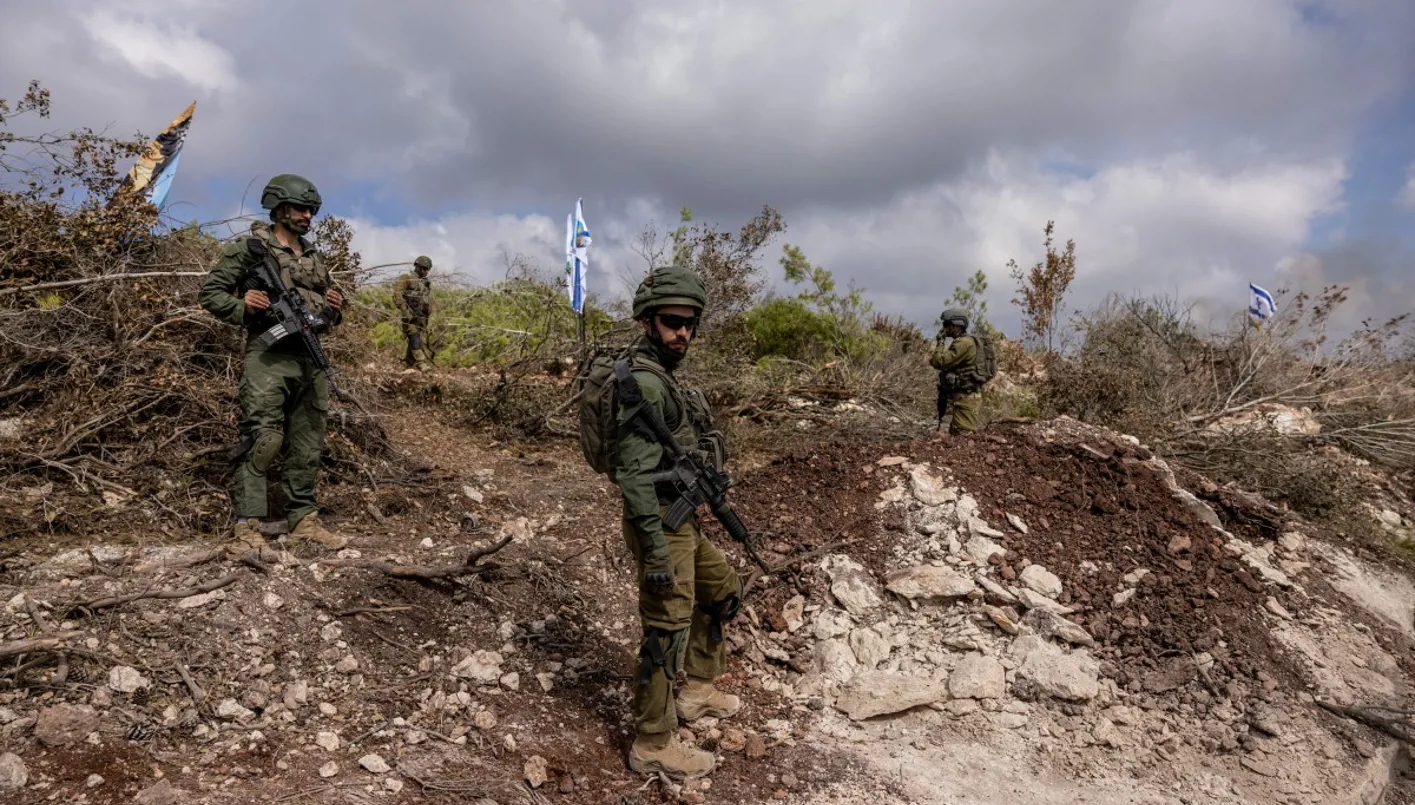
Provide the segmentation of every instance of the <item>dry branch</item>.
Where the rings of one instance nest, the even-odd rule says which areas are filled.
[[[189,271],[179,272],[141,272],[113,274],[70,280],[42,283],[31,285],[0,288],[0,297],[11,295],[27,291],[45,290],[93,284],[103,282],[125,279],[137,279],[161,277],[199,277],[204,276],[209,272],[203,271],[193,272]]]
[[[228,575],[190,588],[153,590],[119,596],[107,597],[73,605],[70,611],[90,612],[113,607],[143,599],[160,599],[165,600],[185,598],[214,591],[229,586],[239,580],[240,574],[230,574]]]
[[[78,632],[70,632],[55,636],[14,641],[7,643],[0,643],[0,658],[15,656],[42,651],[52,651],[66,648],[67,641],[82,634]]]
[[[1415,725],[1405,718],[1394,718],[1378,714],[1382,712],[1402,712],[1385,708],[1365,706],[1351,707],[1340,705],[1318,699],[1317,704],[1324,709],[1334,714],[1349,718],[1408,744],[1415,744]]]
[[[399,578],[432,581],[452,579],[481,573],[491,569],[492,565],[477,565],[478,560],[498,552],[513,540],[509,535],[489,547],[473,551],[463,564],[447,566],[402,565],[378,560],[352,559],[333,559],[321,560],[320,564],[333,567],[364,569],[377,571],[394,578]]]

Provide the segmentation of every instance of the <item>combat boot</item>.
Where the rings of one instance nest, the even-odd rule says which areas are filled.
[[[293,540],[309,540],[331,550],[337,550],[347,546],[348,540],[344,537],[333,533],[322,527],[318,520],[318,514],[312,512],[301,519],[289,533],[289,537]]]
[[[713,753],[691,747],[683,743],[675,732],[650,734],[638,734],[629,751],[629,767],[637,773],[645,774],[661,773],[678,780],[691,779],[706,776],[715,769],[716,759]]]
[[[717,690],[711,682],[689,677],[678,696],[676,706],[678,715],[685,720],[690,721],[709,716],[719,718],[731,717],[741,709],[741,702],[739,697]]]
[[[258,551],[267,547],[267,540],[260,528],[260,521],[256,519],[247,519],[243,521],[238,520],[233,527],[233,537],[236,544]]]

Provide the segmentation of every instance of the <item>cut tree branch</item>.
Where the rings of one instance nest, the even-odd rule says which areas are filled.
[[[490,546],[472,552],[464,563],[459,565],[443,566],[404,565],[376,560],[354,559],[332,559],[320,560],[320,564],[333,567],[364,569],[381,572],[391,577],[431,581],[444,580],[479,574],[493,567],[489,565],[477,565],[478,560],[498,552],[512,541],[512,537],[508,535]]]
[[[22,286],[16,286],[5,288],[0,288],[0,298],[28,291],[45,290],[93,284],[109,281],[163,277],[195,277],[206,276],[206,271],[177,271],[173,272],[143,272],[112,274],[100,276]]]
[[[113,596],[73,605],[71,611],[77,610],[91,612],[145,599],[158,599],[165,600],[185,598],[214,591],[231,585],[240,579],[240,574],[230,574],[226,576],[192,587],[181,589],[166,589],[127,594],[120,596]]]

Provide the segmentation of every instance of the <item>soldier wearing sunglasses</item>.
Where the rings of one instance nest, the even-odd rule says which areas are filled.
[[[644,332],[633,348],[629,365],[642,397],[637,405],[620,405],[616,415],[619,435],[614,477],[624,497],[624,535],[639,568],[639,605],[644,635],[632,703],[637,736],[629,751],[629,767],[642,774],[659,772],[681,779],[709,775],[716,762],[713,754],[682,743],[677,734],[678,720],[733,716],[742,706],[738,697],[719,691],[712,682],[724,672],[726,655],[722,626],[738,612],[742,582],[721,551],[701,534],[696,513],[671,530],[661,518],[678,497],[672,485],[656,484],[654,475],[673,466],[673,456],[642,423],[656,412],[677,443],[687,450],[698,450],[717,466],[726,459],[725,444],[700,391],[683,387],[674,375],[697,331],[707,301],[706,288],[697,273],[682,267],[655,268],[636,291],[632,313]],[[678,671],[686,672],[686,682],[675,698]]]

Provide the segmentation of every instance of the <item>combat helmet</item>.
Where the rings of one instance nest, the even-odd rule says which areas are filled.
[[[430,270],[432,267],[432,263],[431,258],[425,255],[421,255],[415,259],[414,264],[415,268]]]
[[[707,292],[701,277],[690,269],[679,266],[666,266],[654,269],[641,283],[636,291],[633,302],[633,318],[640,319],[650,308],[677,305],[693,307],[701,314],[707,303]]]
[[[945,325],[952,324],[960,327],[966,330],[969,324],[968,314],[966,310],[961,308],[950,308],[943,311],[940,317],[941,324]]]
[[[312,182],[305,178],[294,174],[281,174],[272,178],[264,188],[261,198],[261,205],[264,209],[273,210],[283,203],[290,203],[311,208],[313,213],[317,214],[322,202],[321,196]]]

